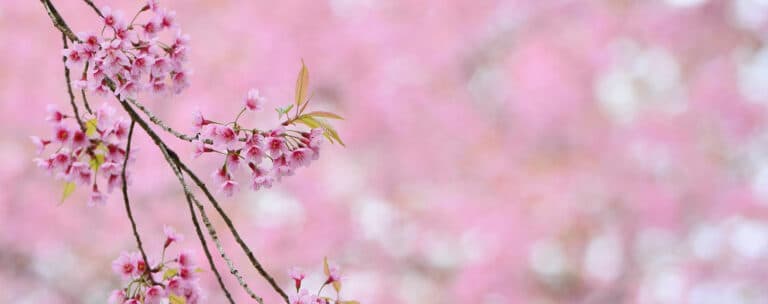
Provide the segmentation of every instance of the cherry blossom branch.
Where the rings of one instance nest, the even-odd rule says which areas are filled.
[[[44,6],[53,24],[60,32],[68,37],[70,41],[80,41],[77,37],[71,30],[58,12],[49,0],[40,0]]]
[[[71,84],[70,71],[66,64],[67,58],[66,56],[63,56],[64,70],[65,79],[67,90],[70,100],[71,105],[73,109],[75,117],[82,132],[85,133],[85,126],[80,116],[78,107],[75,102],[75,97],[73,93]],[[62,32],[62,40],[64,49],[68,48],[67,36]]]
[[[127,189],[127,185],[126,170],[129,159],[132,139],[135,121],[132,121],[129,130],[125,155],[121,173],[122,185],[122,191],[126,212],[131,224],[132,231],[137,243],[137,246],[142,256],[145,266],[146,264],[145,272],[151,283],[156,284],[151,274],[151,266],[148,261],[147,256],[144,250],[140,236],[138,232],[136,223],[132,214]]]
[[[190,204],[192,200],[196,200],[187,185],[179,168],[180,161],[176,153],[170,149],[138,114],[127,102],[116,97],[124,109],[131,117],[133,121],[138,122],[141,128],[148,134],[155,144],[161,151],[166,161],[169,165],[179,181]],[[248,288],[243,279],[239,276],[239,272],[225,255],[223,249],[216,236],[215,231],[201,208],[201,217],[206,225],[209,233],[214,240],[221,255],[226,260],[231,273],[236,276],[239,282],[249,294],[253,298],[260,303],[262,303],[261,298],[257,296]],[[199,223],[194,219],[193,223],[199,230]],[[203,206],[197,203],[199,209]],[[210,259],[209,264],[214,263]],[[228,294],[225,288],[221,287],[226,291],[224,292]],[[204,251],[207,251],[207,247],[205,247]]]
[[[203,248],[211,269],[214,273],[221,288],[224,292],[229,302],[234,304],[234,300],[232,298],[230,293],[224,284],[220,274],[214,262],[206,241],[201,229],[194,210],[191,200],[191,196],[186,193],[185,194],[191,216],[196,232],[196,234],[201,243],[201,247]]]
[[[89,114],[91,114],[93,113],[90,107],[87,97],[86,98],[85,88],[81,89],[81,94],[83,101],[84,107]],[[87,62],[84,69],[83,70],[83,77],[84,79],[87,72],[90,65],[90,62]]]
[[[231,220],[223,210],[202,181],[179,159],[177,154],[170,149],[128,103],[120,97],[116,96],[121,105],[131,117],[133,123],[139,123],[140,127],[148,134],[155,144],[160,149],[169,165],[180,180],[181,185],[185,189],[185,193],[192,198],[194,197],[188,189],[180,169],[187,173],[204,193],[217,210],[222,217],[238,243],[260,275],[267,280],[276,292],[288,303],[288,298],[286,294],[276,283],[274,279],[265,270],[255,257],[250,249],[242,239],[232,223]],[[51,0],[40,0],[45,8],[55,27],[65,36],[73,41],[80,41],[75,34],[71,31],[50,1]],[[115,84],[108,79],[106,79],[111,91],[115,92]],[[210,224],[205,215],[201,214],[205,223]],[[230,264],[230,269],[235,275],[236,269]],[[203,206],[198,203],[198,207]],[[223,249],[219,248],[222,253]],[[216,240],[218,239],[212,236]]]
[[[169,126],[168,126],[159,118],[155,115],[150,112],[144,105],[133,99],[128,99],[130,103],[137,107],[140,110],[148,117],[150,121],[167,132],[184,141],[192,142],[195,138],[182,133],[175,130]]]
[[[278,285],[273,277],[265,270],[261,264],[255,257],[253,253],[240,236],[229,217],[211,193],[203,181],[183,163],[177,159],[177,163],[181,168],[185,172],[189,175],[198,187],[203,191],[205,195],[223,219],[238,244],[245,253],[252,265],[256,268],[259,273],[286,302],[289,303],[287,295],[282,288]]]
[[[203,221],[221,256],[225,261],[230,269],[231,274],[235,276],[239,284],[245,289],[249,296],[261,304],[263,304],[263,299],[255,294],[248,286],[244,279],[234,265],[230,258],[227,257],[216,232],[205,213],[203,205],[201,204],[189,190],[185,189],[186,198],[198,232],[200,237],[202,237],[202,232],[200,231],[199,224],[194,216],[194,210],[192,206],[193,202],[199,210]],[[206,248],[206,253],[209,257],[210,262],[210,253]]]
[[[103,17],[103,14],[101,12],[94,4],[91,0],[84,0],[85,3],[93,9],[96,13],[98,15],[101,17]]]

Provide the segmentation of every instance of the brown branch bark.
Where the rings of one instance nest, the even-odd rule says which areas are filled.
[[[151,272],[152,267],[149,263],[145,252],[142,243],[131,209],[127,189],[127,183],[126,170],[130,155],[130,152],[135,121],[132,121],[130,127],[127,139],[126,152],[121,172],[122,186],[122,192],[126,213],[130,221],[132,230],[137,243],[137,246],[141,254],[146,267],[145,270],[145,274],[152,284],[157,284],[152,277]]]

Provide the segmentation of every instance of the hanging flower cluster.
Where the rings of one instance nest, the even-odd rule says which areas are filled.
[[[321,285],[316,293],[311,293],[307,290],[302,288],[302,282],[306,277],[306,273],[301,269],[297,267],[294,267],[288,270],[288,275],[294,282],[296,292],[297,293],[289,296],[289,304],[359,304],[359,301],[345,300],[341,300],[341,274],[338,266],[334,264],[329,264],[328,259],[324,258],[324,274],[326,278],[323,284]],[[327,285],[331,285],[334,289],[336,293],[335,299],[330,297],[323,296],[322,291]]]
[[[179,93],[189,85],[189,72],[184,65],[187,59],[189,37],[178,30],[175,20],[175,12],[159,8],[156,1],[149,1],[130,21],[126,21],[122,12],[105,7],[101,9],[103,17],[103,27],[99,34],[92,32],[78,33],[79,42],[63,50],[63,55],[66,59],[65,64],[70,68],[85,66],[81,78],[72,82],[74,87],[104,94],[112,92],[110,85],[115,84],[114,94],[122,99],[135,98],[139,92],[150,91],[156,94],[163,94],[167,92]],[[163,43],[158,35],[165,30],[176,30],[174,37],[170,43]],[[153,14],[143,23],[137,21],[144,11],[149,11]]]
[[[147,266],[140,252],[123,252],[112,264],[113,271],[120,276],[126,283],[125,287],[113,291],[109,299],[109,304],[149,304],[172,303],[184,303],[188,304],[201,303],[201,290],[199,286],[197,274],[203,270],[196,267],[192,259],[191,251],[182,251],[173,257],[166,260],[165,256],[167,248],[172,244],[183,240],[183,236],[177,233],[167,225],[164,229],[165,239],[160,261],[156,263],[150,260]]]
[[[30,137],[37,148],[37,154],[42,154],[48,146],[53,146],[54,152],[46,157],[36,158],[34,160],[38,166],[57,179],[66,181],[62,201],[72,193],[77,185],[88,186],[91,191],[88,205],[102,204],[108,199],[103,190],[106,184],[106,192],[111,192],[122,183],[122,168],[126,153],[125,144],[128,134],[129,122],[124,118],[116,118],[114,108],[104,104],[92,114],[84,115],[84,126],[80,129],[74,115],[64,113],[53,105],[48,105],[48,115],[47,120],[52,124],[53,134],[50,138]],[[98,187],[100,178],[102,182],[102,187]]]
[[[243,107],[233,121],[226,123],[215,122],[206,118],[199,112],[195,113],[194,129],[198,134],[195,142],[195,158],[205,153],[216,153],[224,156],[223,163],[212,175],[215,183],[219,185],[219,191],[229,197],[239,190],[239,183],[232,178],[239,168],[246,167],[250,172],[250,185],[253,190],[271,187],[274,182],[280,181],[282,177],[293,175],[296,169],[308,166],[311,161],[318,159],[321,145],[324,139],[344,145],[336,131],[324,118],[335,119],[343,119],[334,113],[317,111],[304,113],[309,102],[306,94],[308,83],[308,70],[303,64],[297,81],[296,96],[296,103],[284,108],[277,108],[278,119],[286,119],[279,125],[270,129],[262,130],[241,125],[239,120],[246,111],[259,111],[263,109],[266,99],[255,89],[251,89],[243,100]]]

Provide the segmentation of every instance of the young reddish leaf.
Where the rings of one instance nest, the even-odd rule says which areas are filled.
[[[337,293],[340,292],[341,288],[341,281],[337,280],[332,283],[332,284],[334,288]]]
[[[297,77],[295,92],[295,105],[299,108],[306,99],[307,95],[307,88],[309,84],[309,77],[307,68],[302,59],[302,66],[300,71]]]
[[[346,301],[340,301],[337,303],[342,304],[360,304],[360,302],[358,301],[353,300],[350,300]]]
[[[60,204],[64,202],[74,191],[76,188],[76,184],[73,182],[68,182],[64,184],[64,188],[62,197],[60,203]]]
[[[334,113],[322,111],[315,111],[305,114],[307,116],[320,117],[332,119],[339,119],[343,120],[344,118]]]

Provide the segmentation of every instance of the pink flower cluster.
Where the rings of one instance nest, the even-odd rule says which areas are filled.
[[[306,277],[306,273],[301,269],[297,267],[294,267],[288,270],[289,277],[294,281],[296,292],[297,293],[289,296],[289,304],[328,304],[332,303],[337,304],[358,304],[358,301],[346,301],[340,300],[341,282],[341,274],[338,266],[334,264],[330,264],[326,258],[324,261],[324,270],[325,280],[316,293],[309,293],[307,289],[302,289],[302,282]],[[322,295],[323,290],[328,285],[332,286],[336,292],[336,298],[334,299]]]
[[[224,155],[223,165],[212,174],[215,183],[219,185],[219,190],[227,196],[233,195],[239,188],[239,183],[233,179],[234,174],[242,167],[247,167],[250,172],[250,185],[253,190],[258,190],[262,188],[270,188],[275,181],[280,181],[282,177],[292,175],[296,169],[308,166],[312,160],[318,159],[323,138],[323,128],[313,128],[308,130],[286,129],[290,124],[286,122],[274,128],[267,130],[262,130],[244,127],[238,123],[239,118],[246,110],[255,111],[263,109],[265,100],[256,89],[251,89],[244,99],[244,106],[234,121],[227,123],[221,123],[206,119],[199,111],[195,113],[195,130],[198,134],[198,138],[195,142],[195,158],[205,153],[216,153]]]
[[[121,11],[114,11],[108,7],[102,8],[103,20],[103,28],[99,34],[92,32],[78,33],[79,42],[62,51],[66,59],[66,66],[72,68],[85,66],[82,76],[79,80],[73,81],[72,85],[78,89],[85,89],[102,94],[110,92],[110,84],[114,82],[115,88],[114,94],[122,99],[135,98],[138,93],[148,91],[158,94],[163,94],[168,92],[179,93],[189,85],[189,72],[184,65],[187,59],[189,37],[178,30],[175,20],[175,12],[159,8],[156,1],[150,1],[130,21],[126,21]],[[160,41],[159,34],[165,30],[177,30],[171,44]],[[152,15],[143,24],[136,21],[144,11],[151,11]]]
[[[48,146],[54,146],[55,150],[50,156],[34,159],[38,167],[55,176],[55,178],[66,182],[64,198],[71,193],[76,185],[89,186],[91,191],[89,205],[103,204],[107,197],[99,186],[99,176],[106,185],[106,191],[111,192],[122,183],[121,172],[126,153],[125,144],[128,133],[129,121],[123,118],[116,118],[114,108],[104,104],[92,114],[84,115],[84,130],[79,127],[73,115],[63,113],[53,105],[48,105],[48,115],[47,119],[52,125],[53,133],[51,138],[42,138],[35,136],[30,137],[37,148],[37,155],[43,153]]]
[[[109,304],[141,304],[180,303],[186,303],[190,304],[201,303],[201,291],[198,281],[197,273],[202,271],[193,264],[191,252],[187,251],[180,252],[173,258],[165,260],[166,249],[173,243],[183,240],[183,236],[176,233],[171,227],[166,227],[164,231],[166,236],[160,263],[150,262],[151,267],[145,263],[140,252],[123,252],[112,264],[113,271],[128,283],[125,287],[113,291],[109,299]]]

